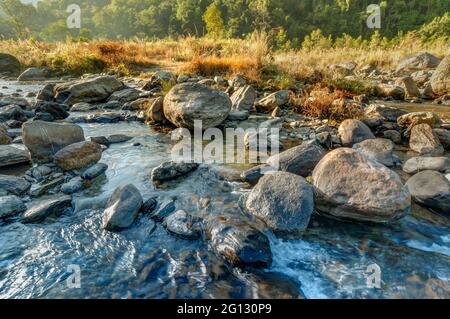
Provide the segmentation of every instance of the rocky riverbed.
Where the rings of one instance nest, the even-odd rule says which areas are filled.
[[[450,294],[450,157],[450,108],[441,96],[439,104],[398,102],[394,98],[405,99],[406,86],[401,97],[396,94],[370,101],[360,97],[339,103],[357,103],[364,116],[337,123],[296,114],[289,106],[289,91],[259,93],[241,77],[209,79],[187,75],[174,76],[161,70],[148,80],[100,75],[87,76],[81,79],[26,82],[5,78],[0,81],[0,248],[0,296],[4,298],[241,298],[448,298]],[[279,172],[262,175],[258,165],[242,164],[172,163],[171,152],[176,143],[170,133],[178,127],[193,128],[193,120],[203,119],[204,128],[279,128],[282,153],[269,158],[263,168],[279,163]],[[366,285],[374,264],[381,270],[380,288]],[[80,288],[72,288],[67,283],[75,268],[80,270]],[[177,83],[165,97],[161,92],[166,81]],[[245,136],[246,147],[259,135]],[[445,90],[445,83],[436,81],[438,90]]]

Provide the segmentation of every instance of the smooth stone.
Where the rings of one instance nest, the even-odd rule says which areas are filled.
[[[409,145],[410,149],[422,155],[426,154],[431,155],[441,155],[444,153],[444,149],[440,142],[438,137],[433,131],[431,126],[427,124],[421,124],[413,126],[411,133]]]
[[[160,203],[159,204],[157,208],[152,211],[148,216],[158,222],[162,221],[168,216],[172,213],[176,211],[176,203],[174,199],[168,199],[170,200],[165,200]]]
[[[415,125],[420,124],[427,124],[431,126],[432,127],[436,127],[440,126],[441,122],[441,121],[438,115],[432,112],[411,112],[413,113],[408,113],[399,117],[397,120],[398,125],[401,127],[408,127],[413,124]]]
[[[96,163],[101,159],[102,153],[102,149],[100,145],[96,143],[88,141],[84,141],[69,145],[62,149],[57,152],[54,156],[54,161],[58,166],[64,170],[71,170],[78,169],[89,166]]]
[[[264,164],[263,165],[259,165],[245,171],[241,173],[240,177],[242,181],[247,183],[253,186],[257,184],[260,179],[261,178],[268,172],[273,170],[270,165]]]
[[[20,199],[19,197],[12,195],[10,196],[4,196],[0,197],[0,219],[1,219],[14,216],[23,212],[27,209],[25,205]]]
[[[443,172],[450,170],[450,157],[429,157],[423,156],[421,157],[414,157],[407,160],[403,166],[403,171],[409,174],[411,174],[426,170],[431,170]]]
[[[341,140],[342,146],[352,146],[352,145],[363,141],[369,139],[374,139],[375,137],[371,131],[369,127],[362,122],[358,120],[351,119],[347,119],[341,123],[338,129],[338,134]]]
[[[64,104],[55,103],[55,102],[42,101],[38,101],[35,106],[35,112],[38,113],[47,113],[51,115],[54,120],[61,120],[65,119],[70,115],[67,111],[68,107]]]
[[[81,176],[82,179],[87,180],[92,180],[101,175],[105,173],[108,168],[108,165],[103,163],[97,163],[88,168]]]
[[[80,177],[74,177],[68,182],[61,185],[61,192],[68,195],[76,193],[84,189],[85,187]]]
[[[151,175],[151,179],[154,181],[166,181],[174,179],[182,176],[187,174],[192,171],[198,168],[199,165],[196,163],[185,163],[183,162],[179,163],[172,161],[162,163],[162,164],[157,167],[153,168]]]
[[[441,62],[436,69],[433,74],[430,81],[432,87],[432,91],[437,95],[441,95],[450,94],[450,54],[448,54]]]
[[[352,148],[369,158],[389,167],[394,166],[394,160],[393,156],[394,144],[391,140],[378,138],[374,139],[366,140],[356,144]]]
[[[167,230],[171,233],[181,237],[185,239],[198,239],[200,236],[200,227],[198,226],[196,218],[182,210],[179,210],[174,213],[166,217],[163,224]]]
[[[280,107],[285,105],[289,103],[290,99],[290,91],[286,90],[283,90],[272,93],[258,101],[256,104],[256,108],[259,110],[272,112],[276,107]]]
[[[21,223],[35,223],[40,222],[44,220],[48,217],[52,215],[56,215],[58,216],[62,215],[65,210],[72,207],[72,198],[69,196],[61,196],[54,199],[48,199],[41,202],[29,208],[23,215],[21,219]]]

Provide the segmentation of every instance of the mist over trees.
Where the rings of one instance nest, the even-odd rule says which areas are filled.
[[[44,0],[29,4],[25,4],[19,0],[0,0],[0,35],[4,38],[30,38],[49,41],[64,40],[68,37],[75,39],[91,39],[96,38],[127,39],[135,37],[146,39],[172,37],[183,35],[226,37],[245,37],[255,30],[267,30],[275,33],[278,40],[292,47],[297,47],[307,39],[319,35],[322,39],[335,39],[345,34],[354,38],[369,39],[374,36],[392,38],[416,29],[424,41],[440,38],[450,38],[450,0],[387,0],[383,1],[365,0],[109,0]],[[375,31],[367,27],[366,22],[368,15],[365,8],[372,3],[378,3],[382,10],[381,30]],[[68,6],[75,3],[81,7],[81,29],[67,29],[66,20],[70,13],[66,12]]]

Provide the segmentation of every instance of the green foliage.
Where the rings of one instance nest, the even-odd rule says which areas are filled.
[[[331,35],[327,37],[323,35],[321,30],[320,29],[316,29],[311,32],[311,34],[306,36],[304,40],[302,45],[303,49],[310,50],[315,48],[326,49],[331,48],[333,44],[333,39],[332,41]]]
[[[325,79],[326,86],[334,90],[339,90],[358,95],[364,94],[368,96],[378,96],[377,88],[370,84],[360,80],[335,79]]]
[[[222,37],[224,34],[224,22],[222,18],[220,10],[218,8],[215,3],[212,3],[212,4],[208,6],[203,16],[203,20],[205,23],[208,34],[209,35],[218,38]]]

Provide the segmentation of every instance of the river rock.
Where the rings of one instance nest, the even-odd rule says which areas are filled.
[[[383,132],[383,134],[385,138],[390,140],[396,144],[400,144],[402,141],[402,137],[400,132],[396,130],[387,130]]]
[[[37,101],[53,101],[54,99],[54,90],[55,84],[49,83],[51,84],[47,84],[41,89],[40,90],[37,95],[36,98]]]
[[[450,149],[450,131],[445,129],[433,129],[433,133],[434,132],[437,137],[438,135],[439,140],[445,149]]]
[[[108,168],[108,165],[103,163],[98,163],[93,165],[86,170],[84,172],[81,176],[82,179],[87,180],[92,180],[105,173]]]
[[[369,158],[389,167],[394,166],[394,160],[393,156],[394,144],[391,140],[379,138],[375,138],[377,139],[372,139],[361,142],[354,145],[353,148],[354,149]]]
[[[19,197],[13,195],[11,196],[1,196],[0,199],[0,220],[4,218],[10,217],[19,214],[23,212],[27,209],[25,205],[20,199]]]
[[[233,220],[229,217],[220,216],[209,222],[207,228],[207,235],[214,252],[225,259],[234,266],[239,267],[270,267],[272,260],[272,255],[269,241],[266,235],[243,220]]]
[[[341,140],[343,146],[352,146],[353,144],[361,142],[368,139],[374,139],[375,137],[371,131],[369,127],[362,122],[358,120],[352,119],[347,119],[341,123],[338,129],[338,134]]]
[[[70,181],[61,185],[61,192],[68,195],[76,193],[84,189],[84,185],[81,178],[78,176],[73,178]]]
[[[109,96],[108,101],[117,101],[123,104],[129,102],[136,100],[140,97],[141,91],[137,89],[133,88],[124,88],[124,89],[117,91],[116,91]]]
[[[431,69],[433,69],[437,67],[441,61],[440,59],[431,54],[427,52],[420,52],[407,57],[401,60],[396,68],[396,72],[400,72],[405,71],[410,72]]]
[[[414,201],[421,205],[440,213],[450,214],[450,181],[446,179],[444,175],[438,172],[426,170],[416,174],[407,181],[406,185],[410,191]]]
[[[140,98],[124,103],[121,109],[124,110],[138,111],[147,109],[148,108],[148,104],[153,102],[154,100],[155,99],[151,99],[144,97],[145,98]],[[115,101],[111,101],[107,103],[107,104],[111,105],[110,104]],[[120,106],[119,106],[115,108],[120,108]],[[106,105],[106,104],[105,104],[104,109]],[[121,105],[120,102],[119,105]]]
[[[248,85],[246,85],[239,88],[232,94],[231,98],[232,104],[232,108],[233,110],[242,111],[250,111],[252,110],[257,97],[257,93],[252,86]]]
[[[158,123],[163,123],[167,121],[167,120],[164,114],[164,98],[162,97],[158,97],[151,103],[146,112],[147,117],[151,120]]]
[[[0,194],[11,194],[19,196],[25,194],[30,188],[30,183],[24,179],[25,178],[15,176],[7,175],[1,175],[0,173]]]
[[[278,232],[299,232],[305,230],[308,226],[311,215],[314,209],[314,198],[312,186],[303,178],[297,175],[285,172],[275,172],[262,177],[249,195],[245,203],[247,210],[265,222],[269,227]]]
[[[67,111],[67,107],[66,105],[53,102],[37,102],[35,108],[35,112],[47,113],[51,115],[55,120],[61,120],[66,118],[70,115]]]
[[[273,171],[273,169],[270,165],[264,164],[263,165],[259,165],[245,171],[241,173],[240,177],[242,181],[247,183],[253,186],[257,184],[261,177],[262,178],[265,174],[265,173],[269,171]]]
[[[64,170],[71,170],[78,169],[89,166],[96,163],[101,159],[102,153],[102,149],[100,145],[96,143],[88,141],[84,141],[69,145],[58,151],[54,156],[54,161],[58,166]]]
[[[70,109],[71,112],[86,112],[96,110],[99,108],[97,106],[89,103],[83,102],[78,102],[80,103],[75,103]]]
[[[300,145],[278,154],[269,157],[266,163],[272,167],[277,168],[281,171],[288,172],[299,175],[305,177],[309,177],[314,168],[325,155],[324,149],[320,146],[314,143],[309,143],[304,143]]]
[[[52,123],[41,121],[35,121],[31,122],[24,123],[22,130],[23,142],[26,147],[30,150],[33,161],[40,163],[50,161],[55,153],[67,146],[79,142],[84,141],[84,133],[82,128],[78,125],[67,123]]]
[[[0,110],[0,122],[6,122],[12,120],[23,122],[27,121],[27,117],[25,112],[24,111],[20,106],[14,105],[6,105],[8,106],[1,107]]]
[[[40,81],[45,80],[49,77],[50,73],[48,69],[46,68],[42,68],[32,67],[27,69],[19,76],[17,80],[20,81]]]
[[[196,163],[188,163],[180,162],[180,163],[172,161],[162,163],[160,166],[154,168],[151,173],[151,179],[154,181],[159,181],[159,182],[171,180],[187,174],[192,171],[198,168],[199,165]]]
[[[184,127],[190,129],[194,129],[194,120],[202,121],[202,125],[203,129],[218,126],[227,118],[231,108],[231,101],[226,93],[212,89],[207,86],[196,83],[183,83],[174,86],[164,98],[164,114],[167,119],[175,125],[179,127]]]
[[[383,105],[379,104],[372,104],[365,110],[365,114],[370,117],[375,116],[380,116],[384,118],[386,120],[396,122],[398,117],[399,117],[408,113],[407,112],[403,110],[393,107]]]
[[[28,209],[23,215],[21,219],[21,223],[35,223],[40,222],[52,215],[61,216],[65,210],[72,207],[72,200],[70,196],[60,196],[60,197],[53,199],[44,200],[33,206]]]
[[[66,104],[71,106],[72,105],[79,102],[85,102],[90,103],[105,100],[114,92],[123,88],[123,83],[118,80],[115,76],[97,76],[99,77],[85,79],[70,83],[59,84],[55,86],[55,98],[57,102]]]
[[[398,125],[402,127],[408,127],[413,124],[413,125],[420,124],[427,124],[433,127],[437,127],[441,125],[441,121],[438,115],[432,112],[411,112],[413,113],[408,113],[399,117],[397,120]]]
[[[19,74],[21,70],[21,65],[19,61],[13,56],[9,54],[5,53],[0,53],[0,73],[12,76],[15,76]]]
[[[411,174],[426,170],[432,170],[444,172],[450,169],[450,157],[430,157],[422,156],[420,157],[413,157],[409,159],[404,163],[403,167],[403,171],[407,173]]]
[[[33,184],[31,187],[30,192],[30,196],[35,197],[39,197],[50,193],[54,193],[58,190],[56,188],[63,184],[65,181],[65,179],[63,175],[58,173],[59,174],[55,174],[52,179],[48,181],[44,181],[38,184]]]
[[[286,105],[290,100],[290,91],[286,90],[282,90],[268,95],[257,102],[256,105],[257,109],[263,111],[272,112],[276,107],[280,107]]]
[[[185,239],[198,239],[200,236],[201,227],[198,223],[198,220],[191,215],[182,210],[180,210],[170,215],[164,220],[163,224],[169,232],[181,237]]]
[[[396,84],[400,86],[404,89],[406,98],[416,98],[420,97],[420,93],[419,89],[414,81],[411,77],[403,77],[396,80]]]
[[[30,154],[28,150],[21,146],[17,145],[0,145],[0,167],[18,164],[26,163],[30,163]]]
[[[402,87],[395,85],[380,83],[377,87],[379,95],[385,97],[391,97],[395,99],[396,100],[404,100],[405,96],[405,91]]]
[[[443,147],[440,142],[439,139],[433,131],[431,126],[427,124],[420,124],[414,126],[411,131],[410,141],[409,145],[411,150],[421,154],[438,155],[443,155],[444,151]]]
[[[129,184],[122,187],[118,187],[110,197],[103,215],[103,222],[102,227],[107,230],[112,231],[120,230],[129,227],[135,220],[140,210],[143,203],[142,197],[138,189],[133,184]]]
[[[30,104],[29,104],[28,100],[22,97],[14,96],[6,96],[4,97],[0,97],[0,107],[3,107],[9,105],[14,105],[19,106],[23,109],[25,109],[29,108]]]
[[[408,190],[402,183],[399,176],[394,172],[383,165],[368,158],[355,150],[347,148],[339,148],[327,154],[319,163],[314,170],[312,175],[315,188],[315,204],[318,211],[340,218],[377,222],[389,222],[400,218],[410,213],[411,209],[411,198]]]
[[[157,201],[155,197],[151,197],[145,201],[141,207],[140,212],[145,215],[148,215],[152,213],[155,209],[157,205]]]
[[[439,96],[447,94],[450,94],[450,54],[448,54],[442,61],[436,69],[433,74],[431,78],[431,83],[432,89],[435,94]]]

